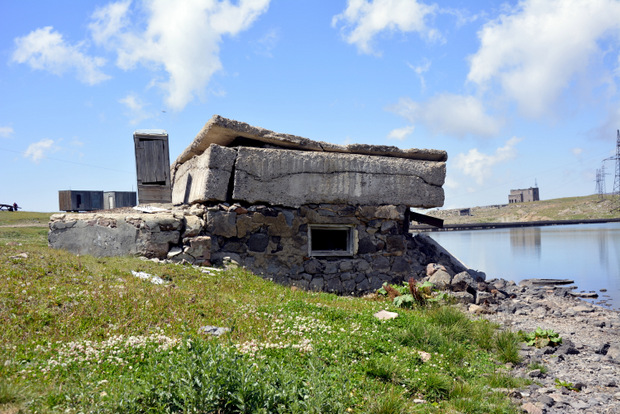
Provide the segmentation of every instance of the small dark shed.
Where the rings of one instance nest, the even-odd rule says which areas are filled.
[[[112,191],[104,192],[104,209],[111,209],[123,207],[131,207],[136,206],[137,202],[136,192],[126,192]]]
[[[138,197],[139,203],[171,203],[172,197],[170,179],[170,168],[168,138],[167,132],[163,130],[139,130],[134,132],[134,137],[137,177]]]
[[[59,193],[59,211],[90,211],[103,209],[103,191],[73,190],[61,190]]]

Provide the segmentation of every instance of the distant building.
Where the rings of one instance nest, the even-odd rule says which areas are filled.
[[[124,207],[133,207],[137,205],[137,201],[136,192],[116,191],[108,191],[103,193],[103,199],[104,209],[112,209]]]
[[[465,208],[467,209],[463,209],[459,210],[460,217],[461,216],[471,216],[471,209],[469,208]]]
[[[516,203],[531,202],[540,200],[539,195],[539,191],[538,187],[531,187],[527,189],[515,189],[510,191],[509,198],[509,204]]]
[[[59,193],[59,211],[93,211],[105,209],[112,209],[122,207],[132,207],[136,205],[136,192],[102,191],[78,190],[61,190]]]
[[[61,190],[59,193],[59,211],[88,211],[101,210],[103,207],[103,191],[75,190]]]

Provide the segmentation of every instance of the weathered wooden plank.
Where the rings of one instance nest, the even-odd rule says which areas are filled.
[[[172,199],[171,193],[169,152],[168,143],[168,134],[164,131],[136,131],[134,134],[135,154],[138,190],[138,198],[140,203],[170,203]]]

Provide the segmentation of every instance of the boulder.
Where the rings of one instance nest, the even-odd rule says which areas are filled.
[[[211,238],[208,236],[197,236],[189,240],[189,246],[185,246],[184,252],[194,258],[195,262],[196,263],[200,264],[210,260],[211,258]]]
[[[467,269],[466,272],[477,282],[484,282],[486,279],[486,275],[484,272],[475,270],[473,269]]]
[[[429,263],[426,268],[426,275],[428,276],[432,276],[436,271],[441,270],[446,271],[446,269],[443,265],[435,263]]]
[[[479,291],[477,291],[476,298],[476,304],[478,305],[485,304],[489,304],[496,303],[496,300],[493,294],[489,292]]]
[[[609,348],[607,350],[607,354],[606,352],[607,357],[617,363],[620,363],[620,344],[618,343],[612,343],[614,344],[610,344]]]
[[[437,270],[433,275],[428,278],[428,281],[432,283],[438,289],[442,290],[446,290],[451,285],[452,278],[448,272],[444,270]]]
[[[201,231],[204,224],[203,220],[199,217],[191,214],[185,216],[185,229],[183,233],[183,237],[193,237],[198,235]]]
[[[450,284],[450,288],[452,291],[459,292],[466,291],[475,292],[477,287],[477,283],[470,274],[466,271],[457,274],[453,277]]]
[[[474,295],[468,292],[454,292],[450,295],[459,303],[466,304],[466,305],[473,304],[475,300]]]

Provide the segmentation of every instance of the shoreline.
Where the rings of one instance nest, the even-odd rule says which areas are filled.
[[[572,296],[570,286],[554,284],[538,284],[524,280],[519,284],[501,279],[487,281],[507,296],[493,304],[464,306],[467,313],[499,324],[506,330],[532,332],[538,328],[551,329],[560,335],[562,342],[561,346],[538,348],[522,344],[521,349],[522,362],[515,366],[507,365],[513,375],[531,379],[534,383],[527,388],[510,394],[514,401],[527,413],[619,413],[620,408],[620,344],[617,340],[620,335],[620,312],[593,304]],[[575,389],[559,386],[559,384],[571,385]]]
[[[549,220],[535,221],[513,222],[498,222],[476,223],[448,224],[444,224],[442,228],[432,226],[423,224],[410,225],[410,232],[431,232],[450,231],[473,230],[480,230],[500,228],[514,228],[531,227],[544,226],[565,225],[588,224],[611,223],[620,222],[620,218],[609,218],[605,219],[589,219],[567,220]]]

